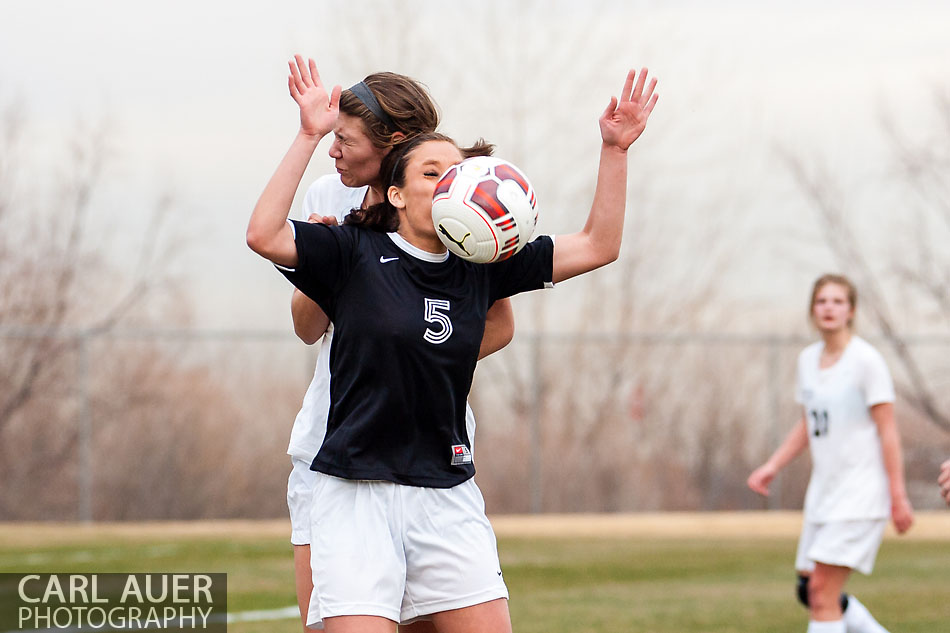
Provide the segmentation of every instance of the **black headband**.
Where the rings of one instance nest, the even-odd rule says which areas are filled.
[[[360,100],[391,132],[397,129],[394,123],[387,113],[383,110],[375,96],[365,83],[361,81],[349,88],[350,92]]]

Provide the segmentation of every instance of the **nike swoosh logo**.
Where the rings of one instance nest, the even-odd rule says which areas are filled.
[[[397,257],[386,258],[382,256],[380,256],[379,261],[381,263],[386,263],[392,261],[400,259]]]

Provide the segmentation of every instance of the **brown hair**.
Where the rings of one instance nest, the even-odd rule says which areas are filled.
[[[382,160],[380,172],[384,179],[383,184],[384,200],[365,209],[354,210],[344,219],[344,224],[359,226],[382,232],[392,232],[397,230],[399,226],[398,210],[390,203],[386,194],[391,186],[401,187],[405,186],[405,170],[412,153],[422,144],[431,141],[448,142],[458,147],[453,139],[443,134],[434,131],[419,134],[408,140],[398,143]]]
[[[393,135],[398,132],[404,135],[404,141],[422,133],[432,132],[438,127],[440,115],[436,106],[424,85],[407,76],[390,72],[378,72],[368,76],[362,81],[372,93],[381,108],[391,121],[392,127],[378,117],[349,89],[343,90],[340,100],[340,112],[361,119],[368,137],[376,149],[392,148],[400,139],[393,139]]]
[[[809,320],[814,321],[814,309],[818,294],[825,285],[832,284],[840,285],[846,289],[847,294],[852,310],[856,310],[857,306],[857,292],[855,286],[848,278],[843,275],[837,274],[824,274],[815,281],[812,290],[809,311]],[[853,323],[853,318],[848,321],[848,326],[851,327]]]
[[[495,145],[487,142],[485,139],[479,137],[473,145],[459,149],[464,159],[482,156],[493,156]]]

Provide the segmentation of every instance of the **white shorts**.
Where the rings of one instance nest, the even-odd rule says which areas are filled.
[[[288,480],[287,499],[291,523],[291,544],[296,545],[309,545],[311,541],[310,529],[312,497],[311,492],[313,484],[316,480],[315,472],[310,470],[311,463],[300,458],[291,456],[292,470]],[[471,449],[473,456],[475,451],[474,440],[476,423],[473,411],[466,400],[465,421]]]
[[[798,571],[813,572],[816,563],[847,567],[867,575],[872,572],[878,550],[880,546],[887,523],[887,519],[873,519],[822,523],[804,522],[797,552],[795,566]]]
[[[288,480],[287,500],[291,522],[291,544],[296,545],[309,545],[311,540],[310,524],[311,520],[312,490],[317,473],[311,470],[309,463],[293,456],[292,460],[292,470]]]
[[[318,473],[313,490],[313,507],[321,510],[313,513],[311,555],[314,586],[310,604],[307,627],[322,628],[322,618],[346,615],[375,615],[405,624],[433,613],[476,605],[508,596],[499,563],[495,536],[484,511],[484,500],[473,479],[448,489],[407,486],[384,481],[345,480]]]

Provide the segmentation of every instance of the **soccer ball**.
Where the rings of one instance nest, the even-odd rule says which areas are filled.
[[[507,259],[519,251],[531,238],[537,224],[536,200],[533,188],[522,172],[509,162],[494,157],[480,156],[467,159],[452,167],[440,178],[433,195],[432,216],[438,237],[453,254],[475,263],[489,263]]]

